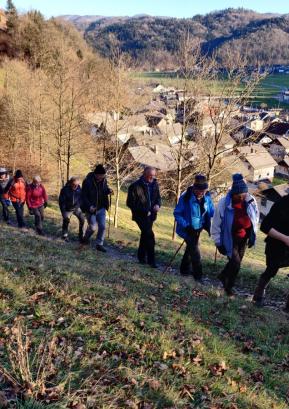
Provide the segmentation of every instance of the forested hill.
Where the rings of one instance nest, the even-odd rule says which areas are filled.
[[[264,63],[289,63],[289,15],[261,14],[250,10],[238,9],[227,9],[222,11],[214,12],[203,16],[197,15],[192,18],[184,19],[145,16],[104,18],[97,17],[94,22],[87,22],[84,35],[88,42],[99,52],[105,56],[109,55],[113,37],[117,38],[123,51],[129,53],[140,65],[144,66],[148,64],[162,68],[166,66],[173,65],[174,61],[173,55],[178,46],[178,35],[185,29],[190,31],[192,35],[201,41],[204,52],[216,52],[220,60],[224,59],[225,50],[229,47],[232,52],[244,51],[248,54],[250,63],[259,62]],[[74,15],[71,21],[78,21]]]

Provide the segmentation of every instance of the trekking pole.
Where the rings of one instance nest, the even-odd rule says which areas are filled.
[[[162,272],[165,273],[166,273],[171,266],[175,259],[178,254],[183,246],[185,242],[185,240],[183,240],[183,241],[175,253],[170,262],[166,267],[164,271]]]
[[[109,198],[109,218],[108,233],[108,239],[110,238],[110,234],[111,222],[111,212],[112,198],[110,193]]]
[[[218,250],[216,246],[215,253],[214,262],[214,266],[216,266],[217,260],[217,256]]]

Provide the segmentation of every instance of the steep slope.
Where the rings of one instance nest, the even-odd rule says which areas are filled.
[[[25,231],[1,224],[0,239],[2,244],[0,263],[0,375],[5,367],[5,376],[0,376],[1,401],[14,398],[17,392],[46,402],[55,402],[55,408],[83,408],[92,409],[96,407],[125,408],[231,408],[286,409],[288,402],[288,320],[284,313],[270,309],[255,309],[248,300],[240,297],[230,301],[215,287],[198,285],[191,279],[163,273],[137,264],[128,253],[128,234],[135,251],[138,235],[132,222],[128,220],[127,209],[122,208],[122,220],[128,223],[126,230],[113,231],[113,239],[118,233],[118,244],[126,242],[125,250],[110,246],[107,255],[98,254],[91,248],[80,248],[75,240],[77,233],[75,224],[71,243],[66,243],[56,238],[61,219],[54,202],[46,210],[46,230],[53,238],[36,236],[31,230]],[[270,286],[269,295],[273,291],[279,297],[285,297],[284,278],[281,273]],[[178,243],[171,243],[167,234],[164,242],[166,259],[171,257],[169,250],[177,247]],[[256,265],[247,260],[243,276],[256,275]],[[207,274],[215,274],[216,267],[206,254],[204,262]],[[162,213],[158,222],[158,237],[167,224]],[[39,345],[42,359],[35,359],[34,353]],[[26,351],[30,361],[29,372],[26,365]],[[42,363],[47,364],[44,371],[38,371]],[[25,409],[35,408],[27,403]],[[224,263],[218,261],[217,269]]]

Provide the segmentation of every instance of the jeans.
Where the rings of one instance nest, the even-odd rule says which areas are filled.
[[[72,215],[76,216],[79,222],[79,239],[83,239],[84,231],[85,217],[80,208],[78,208],[71,211],[64,211],[62,214],[63,218],[62,231],[63,237],[67,237],[68,235],[68,228]]]
[[[199,243],[200,231],[196,231],[190,238],[186,240],[186,249],[184,254],[182,260],[180,268],[180,273],[184,275],[193,274],[195,279],[202,279],[202,270],[201,257],[199,247]]]
[[[153,222],[150,216],[146,216],[144,217],[136,217],[135,220],[141,232],[138,251],[138,260],[143,263],[148,262],[148,264],[155,264],[155,238],[153,230],[152,231],[153,226]]]
[[[31,209],[33,213],[35,220],[35,226],[37,233],[41,234],[43,233],[43,229],[44,211],[44,206],[40,206],[42,207],[36,208]]]
[[[16,212],[16,216],[18,225],[18,227],[22,228],[25,227],[24,216],[24,203],[16,202],[12,202],[14,208]]]
[[[88,227],[85,233],[84,240],[88,241],[93,234],[97,229],[98,228],[96,243],[98,245],[103,245],[105,236],[106,220],[106,210],[107,209],[103,208],[92,214],[87,212],[86,216],[88,224]]]
[[[0,195],[0,202],[2,206],[2,213],[4,221],[8,222],[9,220],[9,208],[6,203],[6,199],[3,199]]]
[[[241,266],[241,263],[244,256],[247,244],[247,238],[243,239],[234,239],[233,244],[233,248],[232,257],[228,261],[222,272],[220,273],[219,278],[223,280],[225,284],[226,289],[231,290],[234,285]]]

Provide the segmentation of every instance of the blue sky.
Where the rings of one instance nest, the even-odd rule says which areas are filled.
[[[275,0],[274,2],[261,0],[245,0],[241,1],[233,0],[206,0],[202,1],[194,0],[14,0],[14,3],[19,10],[24,11],[31,9],[38,9],[47,17],[54,15],[68,14],[91,15],[102,15],[109,16],[132,15],[144,13],[153,15],[183,17],[191,17],[196,14],[204,14],[214,10],[218,10],[230,7],[242,7],[251,9],[262,12],[285,13],[289,13],[289,0]],[[7,0],[0,0],[0,7],[4,8]]]

